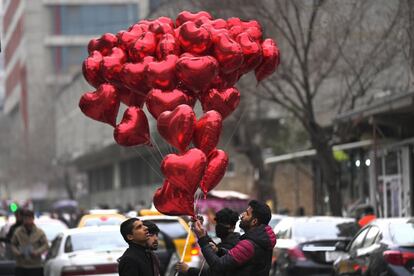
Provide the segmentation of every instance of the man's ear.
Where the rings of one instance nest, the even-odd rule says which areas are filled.
[[[254,226],[258,226],[259,225],[258,220],[257,218],[253,218],[252,221],[252,225]]]
[[[133,237],[133,235],[131,234],[127,234],[127,236],[126,236],[129,241],[132,241]]]

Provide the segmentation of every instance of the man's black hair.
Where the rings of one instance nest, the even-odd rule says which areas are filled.
[[[365,215],[370,214],[374,214],[374,208],[371,206],[367,206],[364,211],[364,214],[367,214]]]
[[[134,222],[140,220],[137,218],[130,218],[121,223],[120,228],[121,235],[123,236],[124,240],[128,243],[130,243],[130,240],[128,240],[127,235],[132,234],[133,226]]]
[[[143,223],[148,229],[149,234],[154,235],[152,234],[156,234],[157,235],[160,231],[160,230],[156,224],[149,220],[144,220]]]
[[[34,213],[33,211],[28,209],[23,209],[25,210],[22,210],[20,214],[23,218],[26,217],[34,218]]]
[[[236,212],[228,208],[224,208],[222,209],[216,213],[215,219],[217,223],[226,224],[233,226],[235,226],[237,222],[239,219],[239,214]]]
[[[271,218],[271,212],[270,207],[266,204],[262,202],[260,202],[256,200],[251,200],[248,205],[252,208],[252,216],[258,220],[259,224],[268,224]]]

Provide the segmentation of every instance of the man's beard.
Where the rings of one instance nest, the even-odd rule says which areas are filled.
[[[240,228],[244,230],[246,233],[250,228],[250,227],[252,219],[251,219],[247,221],[241,220],[239,224]]]
[[[156,250],[158,249],[158,243],[153,243],[150,248],[150,249],[155,251]]]

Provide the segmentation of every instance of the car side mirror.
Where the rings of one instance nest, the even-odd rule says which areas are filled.
[[[338,241],[335,245],[336,252],[337,251],[344,251],[345,253],[346,249],[346,243],[343,241]]]

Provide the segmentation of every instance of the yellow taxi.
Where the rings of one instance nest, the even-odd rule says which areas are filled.
[[[160,230],[167,234],[174,242],[177,251],[180,257],[182,256],[186,241],[188,233],[189,235],[189,239],[187,247],[185,252],[184,261],[191,266],[196,267],[200,266],[201,260],[200,255],[201,253],[195,237],[193,233],[185,220],[180,217],[174,216],[169,216],[163,215],[156,211],[148,210],[141,210],[138,218],[142,220],[149,220],[153,222],[158,226]]]
[[[102,210],[90,210],[88,214],[83,215],[78,224],[78,228],[91,226],[114,225],[119,225],[124,221],[127,219],[124,215],[117,213],[119,212],[115,209],[106,209]]]

